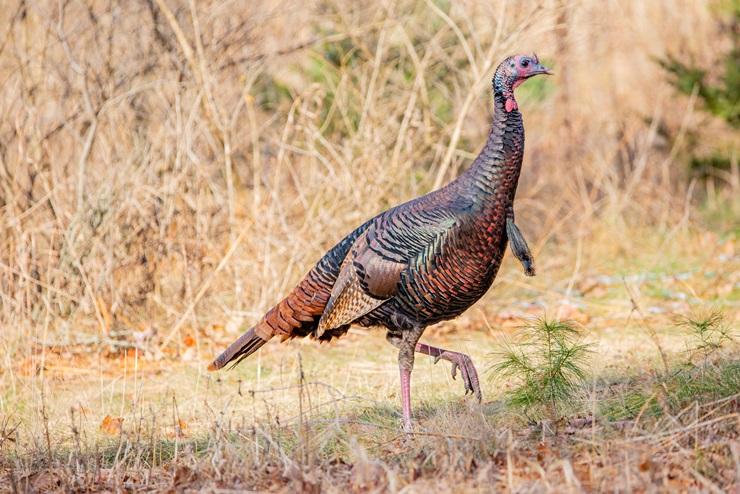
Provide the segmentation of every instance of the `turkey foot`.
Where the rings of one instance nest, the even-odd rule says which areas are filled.
[[[479,403],[482,399],[482,394],[479,383],[477,372],[471,359],[468,355],[461,353],[447,350],[419,343],[415,347],[416,352],[421,353],[435,357],[435,365],[440,359],[449,360],[452,364],[451,377],[456,380],[457,370],[459,367],[465,388],[465,394],[474,393]]]

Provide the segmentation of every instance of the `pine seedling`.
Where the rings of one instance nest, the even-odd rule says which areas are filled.
[[[558,422],[565,404],[572,401],[581,388],[581,384],[587,376],[587,369],[592,351],[590,343],[581,343],[582,339],[581,335],[570,322],[544,319],[535,319],[521,328],[512,340],[504,340],[501,350],[493,352],[494,363],[490,368],[491,377],[497,380],[514,380],[514,388],[506,392],[506,397],[510,405],[521,411],[530,419],[545,418]]]
[[[705,370],[709,361],[710,357],[727,345],[735,341],[730,329],[725,320],[724,314],[720,308],[714,307],[693,312],[689,315],[678,317],[677,326],[685,331],[687,335],[686,348],[685,352],[688,358],[688,364]],[[693,364],[698,356],[701,361],[701,366]]]

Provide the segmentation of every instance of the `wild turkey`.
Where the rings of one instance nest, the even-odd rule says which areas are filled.
[[[466,392],[474,393],[481,401],[481,392],[476,369],[467,355],[418,343],[426,326],[461,315],[490,288],[500,266],[508,240],[529,277],[535,274],[531,253],[514,221],[513,204],[521,168],[524,144],[524,129],[513,90],[531,76],[552,73],[539,63],[536,56],[517,55],[506,59],[496,70],[493,82],[495,101],[494,122],[486,144],[469,169],[445,187],[386,211],[366,222],[333,247],[289,294],[215,360],[207,369],[216,370],[231,362],[235,365],[256,351],[275,335],[285,339],[308,336],[321,340],[330,340],[346,333],[352,323],[365,327],[382,326],[387,329],[387,340],[399,349],[398,358],[402,391],[403,426],[407,431],[411,428],[410,379],[415,351],[452,362],[452,378],[460,368]]]

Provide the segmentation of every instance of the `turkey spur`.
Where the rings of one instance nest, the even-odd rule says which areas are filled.
[[[474,393],[480,402],[481,392],[477,373],[468,355],[418,343],[427,325],[457,317],[475,303],[491,286],[501,263],[507,242],[529,276],[535,275],[534,262],[527,245],[514,221],[513,204],[521,168],[524,145],[524,128],[513,90],[531,76],[553,73],[540,64],[536,56],[517,55],[506,59],[497,69],[493,78],[494,120],[487,142],[469,169],[443,188],[388,210],[371,219],[344,238],[325,255],[290,293],[212,363],[208,370],[217,370],[229,363],[238,364],[276,335],[284,339],[309,336],[321,340],[330,340],[346,333],[351,325],[386,327],[388,341],[399,349],[398,356],[402,392],[403,426],[408,431],[411,427],[410,378],[416,352],[451,361],[453,378],[459,368],[467,392]]]

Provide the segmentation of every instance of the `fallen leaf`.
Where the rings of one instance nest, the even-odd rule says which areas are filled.
[[[188,485],[192,482],[194,474],[193,470],[186,466],[178,466],[175,471],[173,481],[173,485],[176,487],[184,487]]]
[[[188,437],[188,428],[187,423],[183,422],[182,420],[178,419],[178,423],[174,426],[174,431],[167,435],[171,438],[181,438]]]
[[[109,435],[116,436],[121,434],[122,428],[122,423],[124,419],[120,417],[116,418],[112,418],[109,414],[104,418],[100,428],[100,430]]]
[[[28,492],[52,492],[56,490],[56,488],[60,486],[61,482],[58,474],[45,471],[41,472],[37,472],[21,478],[19,484],[29,489]]]
[[[374,461],[365,461],[361,460],[354,464],[350,474],[350,480],[353,492],[365,492],[372,491],[381,492],[386,487],[387,481],[387,476],[385,471],[380,464]]]
[[[183,345],[187,347],[193,347],[196,345],[196,341],[191,335],[187,335],[182,341]]]
[[[545,460],[553,456],[553,452],[549,445],[540,442],[537,446],[537,459],[541,464]]]
[[[651,469],[651,461],[648,457],[638,465],[639,470],[643,472],[647,471]]]

